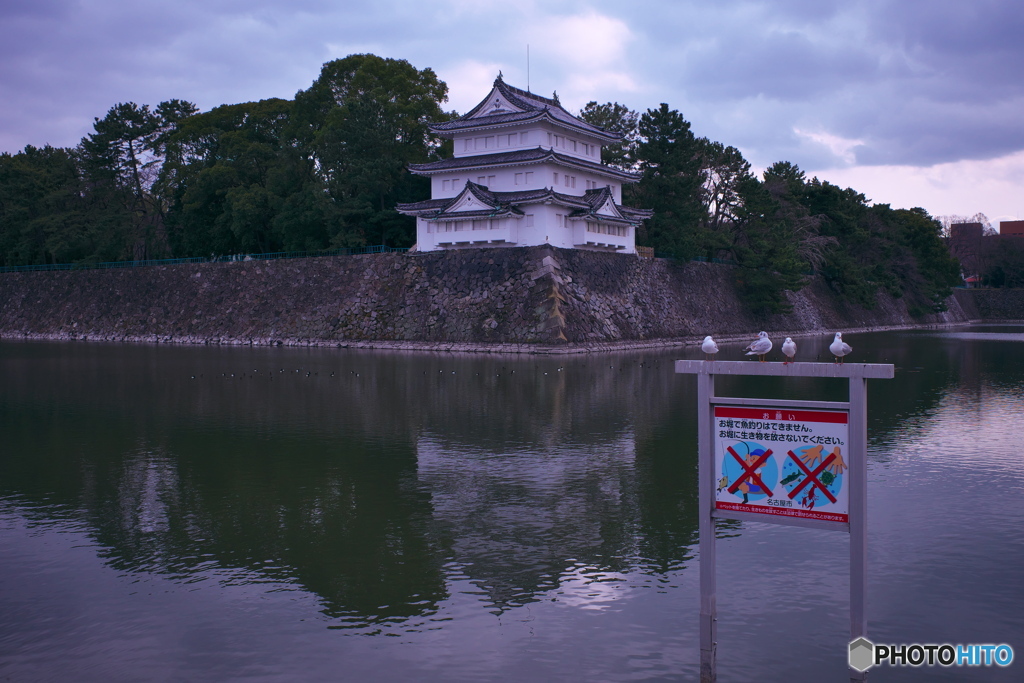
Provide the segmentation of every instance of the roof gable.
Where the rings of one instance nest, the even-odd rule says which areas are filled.
[[[505,83],[500,72],[487,96],[466,114],[456,119],[432,125],[431,130],[440,133],[482,126],[505,124],[515,121],[532,120],[537,117],[541,117],[556,125],[571,128],[583,133],[608,141],[621,140],[621,134],[608,131],[576,117],[563,108],[557,98],[547,98],[516,88]]]
[[[451,204],[444,211],[450,213],[455,212],[478,211],[497,208],[498,204],[493,195],[482,186],[467,180],[466,186],[459,195],[455,197]]]
[[[491,116],[523,113],[535,108],[522,105],[523,103],[515,102],[503,92],[496,83],[487,97],[470,112],[466,115],[465,119],[474,119]]]
[[[594,211],[596,214],[607,215],[618,217],[622,217],[613,200],[610,193],[606,193],[608,195],[603,203]]]
[[[623,219],[624,217],[615,202],[612,193],[608,187],[604,187],[586,191],[584,196],[590,206],[590,213],[596,215]]]

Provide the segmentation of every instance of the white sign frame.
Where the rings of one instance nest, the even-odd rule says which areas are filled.
[[[850,603],[851,641],[867,635],[865,603],[866,575],[866,523],[867,379],[893,379],[895,366],[888,364],[784,363],[774,362],[677,360],[675,364],[675,373],[697,375],[700,580],[701,592],[700,619],[700,679],[702,683],[713,683],[716,679],[717,618],[716,581],[715,518],[725,518],[847,531],[850,535]],[[715,449],[715,409],[722,406],[740,406],[748,408],[847,412],[848,416],[848,523],[732,510],[717,510],[716,488]],[[715,396],[714,385],[715,375],[844,378],[849,379],[849,400],[844,402],[761,399]],[[850,681],[866,681],[866,673],[850,668]]]

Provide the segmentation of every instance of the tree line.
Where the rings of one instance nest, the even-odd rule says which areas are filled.
[[[395,204],[429,198],[429,180],[407,172],[408,165],[450,157],[451,144],[431,134],[428,125],[457,115],[443,110],[448,88],[431,69],[366,54],[329,61],[311,86],[291,98],[219,106],[205,113],[183,100],[167,100],[154,107],[122,102],[94,121],[93,131],[74,148],[34,147],[0,155],[0,265],[89,262],[301,250],[312,251],[377,244],[410,247],[415,240],[415,221],[394,211]],[[665,104],[640,114],[620,104],[591,102],[579,113],[583,119],[623,134],[623,142],[605,149],[604,163],[640,173],[641,181],[624,189],[624,203],[656,212],[638,234],[638,244],[653,247],[660,256],[722,258],[735,262],[736,284],[752,308],[770,313],[788,309],[783,291],[800,289],[810,272],[818,272],[838,294],[870,308],[879,289],[907,299],[916,314],[939,310],[960,272],[941,238],[941,226],[922,209],[898,210],[870,204],[862,194],[811,178],[790,162],[775,163],[759,179],[736,148],[696,136],[682,115]]]
[[[739,292],[754,309],[769,313],[788,311],[784,290],[797,291],[814,271],[842,298],[869,308],[876,306],[876,292],[883,290],[896,297],[907,297],[908,309],[916,316],[944,309],[943,301],[960,281],[958,264],[942,239],[942,225],[922,209],[895,209],[883,204],[871,205],[865,195],[806,175],[790,162],[775,162],[758,179],[738,149],[696,135],[682,115],[665,104],[640,114],[620,104],[590,102],[580,114],[586,121],[623,133],[623,143],[608,150],[607,162],[641,174],[641,181],[624,189],[624,203],[655,210],[640,232],[638,242],[653,246],[658,254],[683,258],[721,258],[736,262],[735,277]]]

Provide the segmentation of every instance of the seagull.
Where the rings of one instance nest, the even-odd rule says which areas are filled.
[[[783,353],[788,359],[785,363],[791,363],[796,353],[797,347],[796,343],[789,337],[787,337],[784,342],[781,348]]]
[[[841,332],[837,332],[835,335],[834,340],[829,347],[830,352],[834,355],[836,363],[843,363],[843,356],[850,354],[852,351],[852,347],[843,341]]]
[[[704,339],[701,348],[705,355],[707,360],[712,360],[712,358],[719,351],[719,347],[709,334]]]
[[[758,336],[759,338],[746,347],[744,350],[748,356],[754,355],[758,355],[760,362],[764,362],[766,354],[771,351],[773,345],[766,332],[761,330]]]

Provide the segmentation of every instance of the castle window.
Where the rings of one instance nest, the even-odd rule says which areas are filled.
[[[533,179],[533,172],[526,172],[525,175],[525,181],[527,185],[531,184]]]
[[[464,142],[463,147],[464,151],[470,151],[471,149],[471,145],[473,141],[468,138],[463,141]]]
[[[518,186],[519,185],[523,184],[523,173],[518,172],[514,174],[514,184]]]
[[[556,214],[556,223],[558,227],[564,227],[565,225],[565,216],[562,214]]]
[[[577,151],[577,141],[573,140],[569,140],[570,145],[569,145],[572,151],[575,152]]]
[[[556,171],[553,175],[553,184],[558,186],[559,182],[559,175]]]
[[[451,188],[451,181],[449,180],[443,180],[442,183],[442,191],[449,191]]]
[[[529,132],[523,132],[521,133],[520,134],[520,144],[525,144],[528,142],[529,138]]]
[[[527,227],[533,227],[534,225],[534,214],[526,214],[525,218],[526,226]]]

